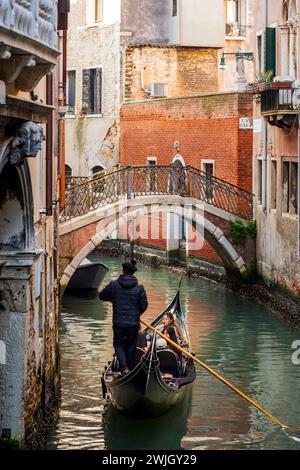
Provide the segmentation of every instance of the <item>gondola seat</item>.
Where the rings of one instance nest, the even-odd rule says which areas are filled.
[[[175,377],[179,377],[180,374],[178,365],[178,361],[177,356],[175,352],[169,349],[164,349],[162,350],[158,350],[157,352],[157,356],[159,360],[159,367],[160,371],[164,374],[172,374],[174,378]]]

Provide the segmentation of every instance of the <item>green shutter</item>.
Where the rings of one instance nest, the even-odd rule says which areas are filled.
[[[267,27],[265,31],[265,71],[267,71],[272,70],[273,74],[273,78],[276,74],[276,28],[271,27]]]

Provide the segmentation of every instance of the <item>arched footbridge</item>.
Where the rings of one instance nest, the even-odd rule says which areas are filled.
[[[102,173],[95,177],[73,180],[66,193],[66,206],[60,217],[59,233],[60,237],[60,263],[61,285],[65,287],[82,260],[114,232],[132,221],[157,213],[172,213],[183,216],[212,246],[223,261],[226,270],[246,277],[255,259],[255,242],[250,246],[235,244],[229,236],[231,221],[237,219],[248,221],[253,218],[253,194],[220,179],[189,166],[180,168],[171,165],[167,166],[154,165],[152,166],[128,166],[106,174]]]

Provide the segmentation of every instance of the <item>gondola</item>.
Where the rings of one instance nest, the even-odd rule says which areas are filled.
[[[196,378],[196,374],[193,361],[168,346],[162,349],[157,346],[157,334],[146,328],[142,331],[148,340],[148,346],[144,349],[136,347],[135,365],[127,375],[122,376],[119,371],[116,357],[109,363],[101,378],[103,397],[108,396],[112,404],[121,412],[139,417],[154,417],[162,415],[181,400]],[[186,319],[180,303],[180,294],[179,289],[172,302],[150,325],[158,330],[161,328],[164,315],[170,311],[173,315],[178,335],[178,342],[191,353],[191,347]]]

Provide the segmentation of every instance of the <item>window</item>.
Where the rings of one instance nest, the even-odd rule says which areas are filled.
[[[262,51],[262,36],[261,34],[257,36],[257,73],[262,73],[263,69]]]
[[[227,23],[240,23],[240,0],[227,0]]]
[[[177,16],[178,12],[178,0],[173,0],[172,5],[172,16],[175,17]]]
[[[296,78],[297,74],[297,51],[298,47],[297,12],[297,6],[295,0],[291,0],[289,1],[285,0],[282,5],[282,24],[280,25],[281,35],[281,74],[292,78]]]
[[[97,165],[92,168],[92,169],[93,180],[95,180],[93,184],[93,191],[95,192],[102,193],[105,187],[105,182],[100,173],[98,172],[104,171],[104,168],[102,166],[98,165]]]
[[[65,181],[66,189],[69,189],[71,187],[72,179],[72,168],[67,164],[65,164]]]
[[[105,0],[94,0],[95,2],[95,22],[103,21],[103,1]]]
[[[67,163],[65,166],[65,173],[66,177],[71,177],[72,175],[72,169]]]
[[[102,114],[102,68],[94,68],[90,69],[83,69],[82,102],[82,109],[83,113],[90,114]]]
[[[148,176],[149,174],[149,182],[148,187],[149,185],[149,191],[154,192],[156,191],[156,181],[157,179],[156,168],[155,168],[157,163],[156,158],[156,157],[147,157],[148,165],[152,167],[149,171]]]
[[[206,197],[209,201],[213,199],[213,182],[212,178],[214,175],[214,162],[202,162],[202,169],[205,174],[206,172],[207,177],[205,183],[205,193]]]
[[[92,175],[94,175],[101,171],[105,170],[104,169],[102,166],[98,165],[96,167],[95,165],[92,169]]]
[[[67,72],[67,99],[68,111],[70,114],[74,114],[75,112],[76,89],[76,72],[77,71],[73,70]]]
[[[297,182],[297,178],[298,164],[293,161],[284,161],[282,171],[282,212],[292,214],[297,214],[298,206]]]
[[[271,162],[271,209],[276,209],[277,203],[277,161],[273,160]]]

